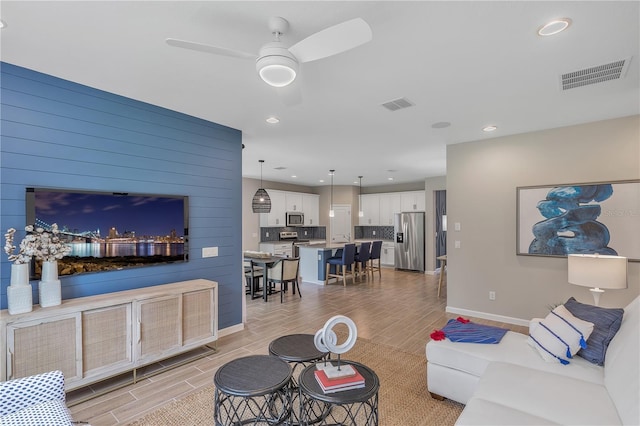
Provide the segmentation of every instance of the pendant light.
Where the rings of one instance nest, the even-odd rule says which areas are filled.
[[[330,170],[331,182],[331,187],[330,200],[330,204],[329,217],[333,218],[335,215],[335,213],[333,207],[333,179],[335,170],[333,169]]]
[[[259,160],[261,168],[261,179],[260,188],[256,192],[253,198],[252,203],[252,208],[254,213],[270,213],[271,209],[271,201],[269,196],[265,189],[263,189],[262,176],[262,165],[264,162],[264,160]]]
[[[361,200],[362,192],[362,177],[364,176],[358,176],[359,178],[359,209],[358,216],[360,217],[364,217],[364,214],[362,206],[362,198]]]

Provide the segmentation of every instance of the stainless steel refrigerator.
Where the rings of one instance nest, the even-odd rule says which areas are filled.
[[[424,272],[425,268],[425,212],[407,212],[405,213],[396,213],[394,220],[395,252],[395,268],[400,269],[419,271]]]

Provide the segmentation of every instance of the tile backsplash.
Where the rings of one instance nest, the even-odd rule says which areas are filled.
[[[390,240],[394,239],[394,226],[354,226],[354,239],[371,239]]]
[[[260,227],[260,241],[262,242],[279,241],[279,233],[282,231],[298,231],[298,238],[302,239],[317,240],[326,240],[326,227],[322,226],[317,227]]]

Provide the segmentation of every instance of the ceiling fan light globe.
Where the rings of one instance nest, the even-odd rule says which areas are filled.
[[[261,78],[268,84],[275,87],[283,87],[288,85],[294,81],[297,75],[298,65],[295,60],[284,56],[268,56],[259,58],[256,63],[257,69]]]

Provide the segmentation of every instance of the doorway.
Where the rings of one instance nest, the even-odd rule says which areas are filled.
[[[351,230],[352,226],[351,219],[351,205],[334,204],[333,208],[334,212],[334,217],[330,219],[330,243],[337,243],[350,242],[351,238]]]
[[[435,252],[436,258],[447,254],[446,248],[446,235],[447,231],[446,210],[446,190],[435,190],[435,216],[436,238],[436,243]],[[436,266],[438,263],[436,260]]]

